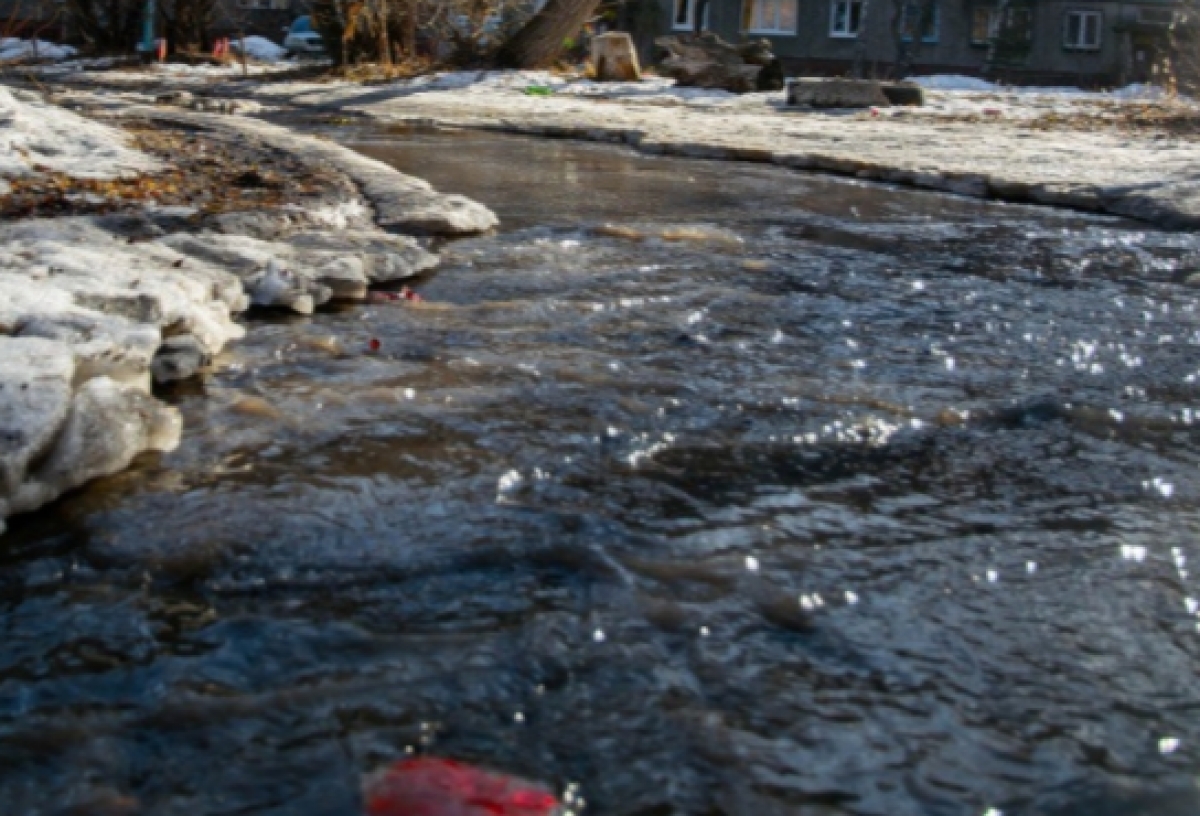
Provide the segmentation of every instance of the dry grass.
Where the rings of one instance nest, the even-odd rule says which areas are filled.
[[[254,210],[324,200],[332,192],[344,189],[346,195],[354,194],[347,181],[334,172],[305,165],[288,154],[247,141],[229,142],[185,130],[167,129],[156,123],[130,121],[122,124],[132,133],[135,147],[166,162],[167,169],[155,175],[113,180],[80,179],[48,171],[10,181],[11,191],[0,197],[0,219],[111,213],[140,208],[147,205],[195,207],[201,215],[227,211]]]

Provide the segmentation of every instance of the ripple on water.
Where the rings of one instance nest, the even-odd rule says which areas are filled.
[[[261,320],[206,382],[165,395],[181,406],[188,430],[182,446],[14,523],[0,547],[0,800],[13,815],[70,807],[151,813],[357,813],[360,775],[412,751],[445,754],[553,783],[599,813],[1194,814],[1198,649],[1196,424],[1196,291],[1180,284],[1198,239],[1103,219],[781,173],[778,169],[645,157],[594,146],[482,136],[407,136],[402,145],[363,148],[499,209],[509,231],[444,246],[444,271],[419,283],[427,309],[377,304],[300,319]]]

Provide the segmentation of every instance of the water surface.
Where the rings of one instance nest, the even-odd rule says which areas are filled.
[[[907,191],[744,165],[642,156],[615,148],[490,135],[345,132],[360,150],[493,206],[505,223],[499,234],[448,244],[442,271],[420,283],[425,305],[369,304],[303,318],[261,314],[208,380],[167,393],[186,415],[183,446],[20,519],[0,542],[0,797],[6,813],[127,812],[154,814],[357,814],[360,774],[413,751],[450,756],[582,789],[592,814],[698,814],[1190,814],[1199,811],[1200,714],[1197,465],[1198,290],[1183,282],[1200,267],[1200,239],[1116,220]]]

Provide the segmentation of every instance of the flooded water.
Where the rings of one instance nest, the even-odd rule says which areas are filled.
[[[1198,289],[1184,280],[1200,268],[1200,240],[1127,222],[864,185],[755,166],[647,157],[609,147],[496,136],[350,133],[361,150],[492,205],[505,221],[500,234],[448,244],[441,272],[418,285],[427,303],[347,307],[306,318],[261,315],[206,382],[168,393],[187,418],[183,446],[14,522],[0,544],[0,800],[5,814],[355,814],[362,774],[413,751],[458,758],[563,786],[579,782],[590,814],[1178,815],[1200,813],[1200,543]]]

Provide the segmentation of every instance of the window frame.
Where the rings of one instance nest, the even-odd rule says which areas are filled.
[[[1092,52],[1101,50],[1103,43],[1103,11],[1096,9],[1068,9],[1064,12],[1063,23],[1063,49],[1071,51],[1085,51]],[[1086,21],[1090,18],[1095,18],[1095,44],[1084,42],[1087,31]],[[1069,41],[1072,17],[1078,17],[1080,21],[1079,28],[1079,40],[1075,42]]]
[[[906,0],[901,7],[900,27],[901,41],[909,43],[915,41],[914,32],[906,31],[908,27],[908,19],[911,9],[919,12],[921,0]],[[919,41],[924,44],[937,44],[940,40],[940,25],[941,21],[940,2],[934,0],[931,6],[933,12],[931,20],[931,32],[920,36]]]
[[[861,33],[863,0],[831,0],[830,9],[829,37],[839,39],[857,39]],[[839,30],[836,26],[838,17],[837,13],[839,6],[845,6],[846,10],[845,18],[847,27],[843,30]],[[856,6],[858,10],[857,25],[853,31],[849,30],[851,22],[854,16],[853,10]]]
[[[743,0],[743,33],[750,34],[783,35],[794,35],[798,33],[799,21],[799,0]],[[784,16],[783,9],[785,4],[791,5],[791,12],[792,24],[790,28],[784,27],[756,27],[752,26],[755,6],[759,7],[769,3],[775,6],[776,12],[776,18],[777,26]]]
[[[997,6],[978,5],[973,8],[971,22],[970,35],[970,44],[978,46],[988,46],[990,42],[998,37],[1000,32],[1002,16],[1001,10]],[[976,26],[978,19],[981,15],[986,15],[986,36],[982,39],[976,38]]]
[[[674,31],[694,31],[695,10],[698,0],[673,0],[671,28]],[[700,30],[705,31],[709,30],[712,4],[711,0],[705,7],[703,23]],[[681,5],[686,8],[686,23],[678,22]]]

